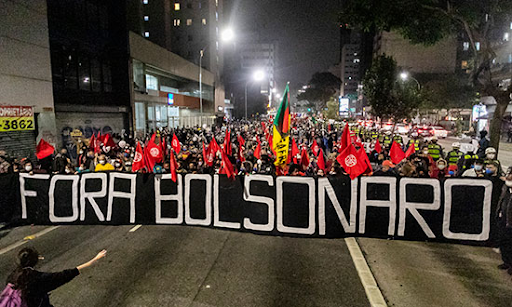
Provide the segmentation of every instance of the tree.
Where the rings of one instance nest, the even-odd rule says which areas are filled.
[[[382,119],[394,119],[396,122],[403,119],[409,119],[414,109],[418,108],[422,100],[420,92],[415,83],[405,82],[398,81],[398,68],[395,60],[391,57],[385,55],[381,55],[374,59],[372,65],[365,75],[363,83],[364,85],[364,93],[371,107],[372,113]]]
[[[421,106],[424,109],[465,109],[472,108],[473,105],[478,102],[478,94],[473,86],[469,85],[465,79],[455,75],[439,75],[435,74],[428,80],[421,81],[422,86],[421,91],[424,96],[425,100]]]
[[[324,117],[328,119],[336,119],[338,118],[339,110],[339,103],[335,97],[332,97],[327,103],[326,109],[323,113]]]
[[[328,101],[334,96],[339,89],[341,85],[341,80],[335,76],[331,73],[327,72],[320,73],[315,73],[309,83],[309,87],[302,93],[297,96],[298,101],[308,101],[309,103],[314,105],[316,110],[319,111],[324,110]]]
[[[492,73],[492,62],[496,55],[496,50],[499,45],[495,39],[500,27],[508,20],[512,11],[512,1],[505,0],[362,0],[346,0],[341,15],[343,22],[362,28],[366,31],[379,30],[389,31],[395,30],[412,43],[417,44],[432,45],[449,35],[457,35],[463,32],[469,41],[472,57],[468,83],[475,87],[484,96],[493,96],[497,102],[497,107],[490,127],[491,145],[498,149],[501,130],[501,122],[506,109],[510,101],[512,86],[504,90],[498,87]]]

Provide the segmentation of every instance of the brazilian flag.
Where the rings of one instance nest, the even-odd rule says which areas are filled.
[[[290,136],[289,135],[291,121],[290,118],[289,88],[289,85],[287,84],[282,100],[274,120],[273,125],[273,142],[272,147],[276,155],[275,165],[279,167],[284,167],[287,163],[288,157]]]

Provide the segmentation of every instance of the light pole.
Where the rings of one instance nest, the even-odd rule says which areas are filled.
[[[254,73],[253,78],[254,81],[258,82],[262,81],[265,77],[265,74],[263,70],[259,70]],[[247,120],[248,117],[247,112],[247,91],[248,85],[251,80],[247,80],[245,84],[245,119]]]
[[[199,87],[200,109],[200,126],[202,126],[203,110],[202,86],[202,59],[204,55],[204,51],[208,48],[209,45],[206,46],[200,50],[199,69]],[[234,32],[229,28],[223,31],[221,35],[221,40],[224,42],[228,42],[234,39]]]
[[[406,81],[410,78],[414,80],[417,84],[418,88],[418,90],[421,90],[421,86],[418,80],[415,78],[409,75],[409,73],[404,71],[405,72],[401,72],[400,75],[401,80],[405,82]]]

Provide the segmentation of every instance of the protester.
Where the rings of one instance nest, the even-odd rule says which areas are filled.
[[[106,250],[101,251],[91,260],[73,269],[68,269],[60,272],[50,273],[41,272],[34,269],[40,260],[44,258],[33,248],[23,248],[18,252],[16,269],[11,273],[7,279],[7,285],[6,290],[9,291],[19,290],[21,295],[22,302],[28,307],[51,307],[48,293],[67,283],[76,277],[86,268],[90,266],[100,259],[106,256]]]
[[[483,169],[484,163],[485,162],[481,159],[476,159],[471,169],[466,170],[462,175],[462,177],[475,177],[473,178],[480,177],[485,177],[485,170]]]
[[[95,172],[105,171],[109,171],[114,170],[114,166],[113,166],[109,163],[107,161],[106,155],[100,155],[97,159],[98,163],[95,168]]]
[[[499,236],[498,243],[503,263],[498,266],[499,269],[506,270],[512,276],[512,196],[512,173],[508,172],[502,194],[499,200],[497,212],[498,230]]]

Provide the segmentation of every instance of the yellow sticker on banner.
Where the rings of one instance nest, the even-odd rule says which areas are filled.
[[[33,117],[0,117],[0,132],[14,131],[35,130],[34,119]]]

